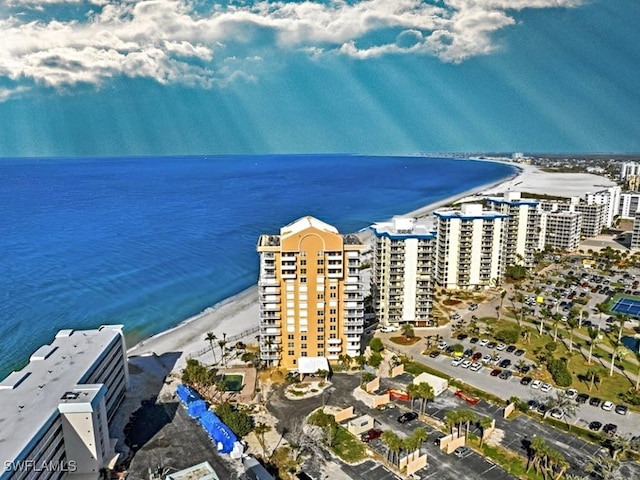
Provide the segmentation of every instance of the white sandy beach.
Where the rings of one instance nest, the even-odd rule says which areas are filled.
[[[208,344],[204,339],[208,332],[214,332],[220,339],[225,332],[230,337],[252,328],[259,327],[258,289],[254,286],[183,322],[176,327],[145,340],[129,349],[129,357],[154,353],[158,355],[169,352],[181,352],[181,356],[174,368],[174,372],[178,372],[184,367],[187,358],[207,349]],[[509,179],[490,185],[485,185],[431,204],[406,214],[413,216],[424,216],[436,209],[462,199],[466,201],[478,198],[482,195],[502,193],[508,191],[520,191],[564,196],[583,195],[587,192],[599,190],[616,184],[607,178],[590,174],[548,173],[530,165],[512,164],[519,168],[519,172]],[[244,339],[245,343],[254,341],[257,333],[253,332]],[[209,354],[202,353],[202,360],[207,361]],[[362,238],[370,237],[364,229]]]

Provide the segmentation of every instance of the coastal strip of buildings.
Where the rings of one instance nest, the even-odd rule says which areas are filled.
[[[109,325],[93,330],[60,330],[52,343],[41,347],[32,354],[27,365],[19,371],[14,371],[0,383],[0,457],[3,462],[0,472],[0,480],[55,479],[98,479],[100,470],[115,462],[115,440],[109,438],[109,423],[124,398],[128,384],[128,372],[125,342],[121,325]]]
[[[550,199],[523,198],[520,192],[510,192],[450,208],[441,208],[424,218],[397,217],[371,226],[373,236],[370,287],[376,317],[380,325],[397,327],[407,322],[416,327],[433,326],[432,306],[434,289],[483,289],[499,286],[511,266],[532,267],[537,253],[547,248],[569,251],[575,251],[583,238],[597,236],[619,216],[620,187],[613,187],[582,198]],[[296,370],[309,359],[324,359],[334,363],[347,355],[352,357],[361,353],[360,341],[364,326],[364,287],[360,269],[363,253],[368,248],[356,235],[341,235],[334,227],[308,215],[281,228],[279,233],[260,235],[257,248],[260,258],[259,290],[261,359],[269,364]],[[640,214],[634,236],[640,248]]]

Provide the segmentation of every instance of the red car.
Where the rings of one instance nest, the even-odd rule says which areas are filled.
[[[481,352],[478,352],[474,353],[472,357],[471,357],[473,361],[476,361],[482,358],[482,356],[483,356]]]
[[[370,430],[366,432],[361,435],[361,440],[366,443],[370,442],[370,441],[378,438],[383,434],[382,430],[376,429],[370,429]]]

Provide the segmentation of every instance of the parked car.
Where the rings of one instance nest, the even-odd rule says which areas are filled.
[[[598,421],[593,421],[589,423],[589,429],[595,432],[595,431],[599,431],[602,426],[602,423]]]
[[[496,350],[501,351],[505,350],[507,348],[505,344],[501,343],[495,346]]]
[[[499,369],[495,369],[491,371],[490,375],[494,377],[498,376],[502,371]]]
[[[491,355],[487,354],[486,354],[484,356],[483,354],[482,361],[484,363],[488,363],[490,362],[492,358]]]
[[[418,414],[414,412],[405,412],[397,418],[397,421],[402,424],[408,423],[418,418]]]
[[[468,339],[468,335],[463,333],[459,333],[456,338],[461,341],[464,341],[467,337]]]
[[[436,350],[430,352],[429,357],[433,358],[437,358],[440,354],[440,352]]]
[[[457,367],[463,362],[463,358],[461,357],[456,357],[458,358],[454,358],[451,362],[451,365],[455,367]]]
[[[563,418],[564,414],[564,413],[561,409],[557,408],[555,408],[550,412],[550,416],[556,419],[562,420],[561,419]]]
[[[575,399],[578,393],[577,390],[573,389],[569,389],[565,391],[565,397],[569,399]]]
[[[511,361],[508,359],[503,359],[499,364],[500,367],[503,368],[507,368],[511,365]]]
[[[477,352],[473,354],[471,358],[473,361],[477,361],[481,359],[483,355],[482,354],[481,352]]]
[[[488,348],[492,349],[496,347],[497,345],[497,343],[495,342],[490,342],[485,346]]]
[[[513,345],[509,345],[506,349],[506,352],[511,353],[513,353],[516,349],[517,348]]]
[[[628,411],[628,407],[624,405],[616,405],[615,410],[615,412],[621,415],[626,415]]]
[[[400,329],[398,326],[394,325],[385,325],[380,328],[380,332],[385,333],[389,333],[399,331]]]
[[[472,356],[473,354],[473,350],[469,349],[468,349],[464,351],[463,356],[466,358],[468,358]]]
[[[470,366],[470,370],[475,372],[479,371],[482,367],[482,364],[477,362],[475,362]]]
[[[481,341],[480,339],[479,346],[484,347],[488,345],[489,341],[490,340],[484,339],[482,339]]]
[[[602,403],[601,408],[606,411],[612,411],[614,407],[614,404],[610,401],[606,401]]]
[[[617,431],[617,425],[610,423],[603,426],[603,432],[607,434],[608,435],[613,436]]]
[[[449,346],[446,342],[442,341],[438,344],[438,349],[443,350],[444,350]]]
[[[522,356],[525,352],[525,350],[521,349],[517,349],[514,353],[514,355],[518,356]]]
[[[589,401],[589,405],[597,407],[600,405],[601,401],[601,399],[597,397],[591,397],[591,399]]]
[[[527,386],[525,385],[529,385],[532,381],[532,378],[527,376],[524,376],[520,381],[521,384]]]
[[[461,458],[467,455],[470,451],[471,450],[467,447],[463,446],[456,448],[453,453],[458,457]]]
[[[542,383],[540,380],[536,379],[531,383],[530,387],[534,389],[538,389],[541,387]]]
[[[440,440],[446,436],[442,434],[438,434],[436,438],[434,439],[433,444],[437,446],[440,446]]]
[[[512,375],[512,372],[508,370],[503,370],[502,373],[499,374],[499,378],[504,380],[508,380]]]
[[[472,363],[471,361],[467,359],[462,362],[460,366],[462,367],[460,368],[465,368],[465,369],[470,367]]]
[[[543,383],[540,387],[541,392],[546,393],[547,393],[552,389],[552,385],[548,383]]]
[[[528,401],[528,406],[530,410],[536,410],[539,405],[539,401],[533,399]]]
[[[366,443],[368,443],[373,440],[378,438],[382,436],[383,431],[379,429],[371,429],[361,435],[361,440]]]
[[[589,398],[589,395],[584,393],[581,393],[576,396],[576,402],[580,404],[585,404]]]
[[[475,344],[478,343],[479,339],[476,337],[472,337],[469,341],[471,344]]]

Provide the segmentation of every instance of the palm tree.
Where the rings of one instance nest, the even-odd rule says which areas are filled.
[[[449,429],[451,435],[453,434],[453,430],[454,426],[458,427],[457,426],[459,422],[459,413],[455,410],[451,410],[445,413],[444,422],[445,424]],[[457,435],[459,438],[459,429],[458,431],[458,435]]]
[[[575,316],[569,316],[567,320],[568,327],[570,335],[569,350],[570,354],[572,352],[573,348],[573,335],[574,329],[578,326],[578,322]]]
[[[427,440],[429,436],[426,430],[422,427],[418,427],[413,431],[412,436],[416,441],[417,445],[417,448],[421,448],[419,447]]]
[[[418,385],[418,384],[411,383],[405,388],[406,392],[409,396],[411,401],[411,410],[414,411],[414,400],[418,398],[419,398],[420,393],[420,389]]]
[[[623,454],[631,450],[631,443],[630,439],[626,436],[620,435],[615,435],[609,442],[613,460],[616,460],[619,454]]]
[[[358,366],[359,366],[361,375],[361,385],[363,381],[364,367],[366,364],[366,357],[361,354],[353,358]]]
[[[396,433],[389,430],[387,430],[382,433],[381,439],[387,446],[387,460],[394,465],[396,465],[396,458],[397,454],[402,448],[402,441]]]
[[[265,434],[272,430],[272,427],[260,421],[253,429],[253,433],[254,433],[263,451],[264,456],[267,457],[265,438],[264,439]]]
[[[619,324],[618,338],[618,342],[622,341],[621,340],[622,335],[626,319],[622,314],[617,313],[615,316],[616,320]]]
[[[588,334],[590,338],[589,346],[590,344],[589,353],[587,364],[591,364],[592,353],[594,345],[597,343],[599,335],[599,330],[591,327],[588,327]]]
[[[485,416],[481,416],[478,422],[478,425],[482,432],[480,440],[480,447],[482,447],[484,440],[484,435],[487,429],[491,427],[493,424],[493,420],[489,417]]]
[[[413,327],[411,323],[407,322],[408,323],[403,323],[401,327],[402,334],[405,338],[410,339],[414,337],[415,336]]]
[[[621,360],[625,357],[626,357],[629,352],[627,348],[622,345],[617,345],[614,349],[611,360],[611,365],[610,369],[609,376],[613,376],[614,363],[616,358],[620,359]]]
[[[538,471],[540,461],[546,454],[547,447],[545,442],[543,438],[534,435],[529,448],[529,459],[526,471],[528,473],[533,466]]]
[[[425,407],[427,403],[435,398],[435,394],[433,388],[430,384],[425,382],[420,382],[422,383],[418,384],[419,394],[418,398],[420,398],[421,402],[421,412],[424,412]]]
[[[465,439],[469,438],[468,437],[470,423],[476,420],[477,416],[475,412],[469,409],[462,409],[459,411],[460,419],[460,423],[466,423],[465,435]]]
[[[215,353],[214,345],[213,343],[216,339],[217,341],[217,336],[212,332],[208,332],[205,337],[205,341],[207,341],[210,343],[210,347],[214,358],[214,364],[217,363],[217,359]]]
[[[223,333],[223,339],[218,340],[218,345],[220,346],[221,350],[221,354],[223,365],[226,366],[226,347],[225,349],[227,342],[226,337],[226,333]],[[269,347],[271,346],[271,337],[267,337],[267,338],[266,342]]]

